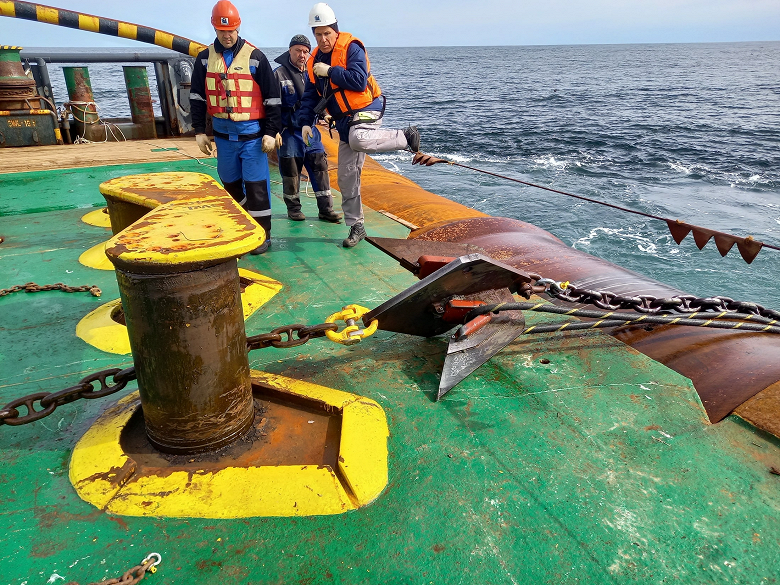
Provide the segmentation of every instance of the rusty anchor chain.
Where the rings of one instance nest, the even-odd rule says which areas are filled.
[[[102,293],[101,289],[95,285],[70,286],[63,283],[59,283],[44,285],[39,285],[33,282],[29,282],[23,285],[16,285],[6,289],[0,289],[0,297],[14,293],[23,291],[29,293],[57,290],[68,293],[83,292],[89,292],[96,297],[100,297]]]
[[[82,399],[96,399],[111,395],[124,389],[129,382],[136,379],[135,366],[123,369],[112,368],[96,372],[80,380],[78,384],[56,392],[37,392],[13,400],[0,409],[0,425],[18,426],[35,422],[50,415],[60,406]],[[326,337],[327,333],[336,333],[340,326],[332,321],[310,326],[299,324],[278,327],[267,333],[247,337],[247,351],[270,347],[281,348],[291,348],[303,345],[312,339]],[[19,412],[18,407],[25,407],[28,413],[23,415]],[[367,331],[363,335],[356,337],[357,341],[372,333]],[[97,391],[94,386],[95,381],[101,385]]]
[[[623,296],[607,291],[596,291],[575,287],[567,282],[559,283],[549,279],[542,278],[537,281],[538,285],[545,286],[547,294],[565,302],[585,304],[591,304],[603,310],[633,310],[640,313],[650,314],[666,312],[691,313],[701,311],[716,311],[748,314],[771,320],[780,320],[780,311],[769,309],[752,302],[736,301],[728,297],[718,296],[701,298],[690,295],[684,295],[660,298],[648,295],[634,296]]]
[[[50,415],[60,406],[82,399],[96,399],[105,397],[124,389],[130,381],[136,379],[135,368],[131,367],[125,369],[113,368],[93,373],[80,380],[78,384],[56,392],[39,392],[15,399],[4,406],[0,411],[0,425],[17,426],[32,423]],[[21,405],[27,409],[27,415],[21,415],[18,409]],[[94,386],[96,381],[100,387],[97,391]],[[36,402],[41,406],[40,410],[36,410]],[[113,383],[107,382],[110,376]]]

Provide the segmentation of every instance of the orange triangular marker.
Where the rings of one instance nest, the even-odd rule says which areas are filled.
[[[751,264],[752,262],[763,247],[763,243],[752,238],[752,235],[747,238],[737,240],[737,244],[739,251],[746,263]]]
[[[667,225],[673,238],[678,245],[681,243],[688,234],[692,228],[692,226],[679,220],[666,220]]]
[[[742,239],[725,233],[716,232],[714,235],[715,242],[718,249],[722,257],[726,256],[735,243]]]
[[[692,226],[692,230],[695,242],[697,246],[701,251],[707,243],[712,237],[716,231],[696,226]]]

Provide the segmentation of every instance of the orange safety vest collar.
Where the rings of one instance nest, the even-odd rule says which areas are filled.
[[[339,112],[328,112],[336,118],[341,118],[347,115],[352,115],[371,104],[375,98],[382,94],[381,89],[371,73],[370,63],[365,46],[359,39],[346,32],[339,32],[337,39],[331,54],[331,66],[347,67],[347,53],[349,45],[353,42],[357,42],[366,53],[366,62],[369,75],[366,88],[361,91],[356,91],[339,88],[332,80],[330,84],[337,107],[339,108]],[[311,82],[316,85],[315,77],[313,71],[313,64],[319,51],[316,47],[312,52],[307,64],[308,75]]]

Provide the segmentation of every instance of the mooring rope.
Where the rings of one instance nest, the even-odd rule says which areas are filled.
[[[601,319],[596,322],[573,322],[537,325],[526,328],[522,334],[613,327],[630,324],[663,324],[737,330],[766,333],[780,334],[780,328],[776,325],[779,321],[751,314],[729,312],[711,313],[699,312],[683,315],[632,314],[609,311],[600,311],[576,308],[571,309],[542,302],[517,302],[481,306],[470,311],[463,321],[467,322],[480,315],[515,310],[535,311],[596,319]],[[742,321],[724,321],[719,319],[737,319],[754,321],[752,324]],[[702,316],[706,318],[695,318]]]
[[[555,193],[656,220],[666,222],[675,240],[679,244],[688,232],[693,231],[698,247],[702,249],[710,237],[714,236],[721,255],[725,256],[733,244],[737,243],[740,253],[747,263],[751,263],[762,247],[780,251],[780,247],[755,240],[750,236],[743,238],[667,218],[643,212],[583,196],[507,176],[419,152],[414,155],[412,163],[427,166],[432,166],[438,163],[444,163],[451,166],[455,166],[509,181]]]

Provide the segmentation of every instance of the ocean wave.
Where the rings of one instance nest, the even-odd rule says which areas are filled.
[[[607,236],[611,239],[617,239],[624,242],[630,242],[634,243],[637,249],[644,253],[654,256],[660,256],[662,252],[672,255],[679,255],[680,249],[676,246],[669,246],[672,240],[670,236],[666,235],[661,236],[656,240],[646,234],[636,233],[628,229],[622,228],[616,228],[598,227],[591,229],[587,235],[578,239],[572,243],[572,248],[586,250],[594,244],[597,240],[603,236]]]

